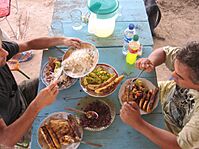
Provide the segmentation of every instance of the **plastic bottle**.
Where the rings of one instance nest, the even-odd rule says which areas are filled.
[[[134,35],[133,38],[133,40],[129,42],[128,47],[128,52],[126,56],[126,63],[130,64],[134,64],[136,61],[138,55],[138,51],[140,51],[141,46],[138,40],[139,40],[139,36],[138,35]]]
[[[135,28],[134,24],[130,23],[132,24],[129,24],[128,29],[127,27],[124,32],[123,47],[122,52],[125,56],[127,54],[128,50],[128,44],[132,39],[135,34]]]

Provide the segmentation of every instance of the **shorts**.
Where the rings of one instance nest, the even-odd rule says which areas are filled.
[[[23,101],[26,107],[27,109],[27,107],[34,99],[37,95],[39,81],[37,77],[36,79],[32,79],[23,81],[23,82],[18,85],[20,91],[23,97]]]

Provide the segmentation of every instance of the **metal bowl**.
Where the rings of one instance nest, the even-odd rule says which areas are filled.
[[[89,43],[81,43],[81,47],[78,49],[70,46],[63,56],[62,59],[63,60],[62,65],[64,66],[64,70],[63,70],[66,75],[71,77],[74,78],[80,78],[85,76],[91,72],[92,72],[96,65],[97,65],[99,57],[99,53],[97,48],[93,45]],[[84,61],[89,60],[86,62]],[[88,57],[83,57],[86,56]]]
[[[50,120],[55,119],[68,119],[68,115],[72,115],[70,113],[64,112],[56,112],[54,113],[53,113],[49,115],[41,122],[39,128],[43,126],[44,124],[48,124]],[[40,132],[38,128],[38,141],[37,139],[39,146],[40,144],[40,148],[44,149],[48,149],[48,145],[47,144],[43,138],[41,133]],[[80,142],[75,142],[77,143],[73,143],[68,145],[62,145],[61,148],[64,149],[74,149],[78,148],[78,147],[80,144]],[[81,141],[83,137],[83,130],[81,126],[78,126],[79,131],[81,134]],[[78,122],[79,122],[79,121],[78,117],[75,117]]]
[[[98,101],[106,105],[106,107],[107,105],[110,111],[110,114],[111,118],[110,123],[105,126],[94,128],[87,126],[89,127],[84,127],[85,130],[94,131],[101,131],[107,129],[113,122],[115,118],[116,112],[115,106],[113,102],[110,100],[105,98],[103,99],[95,98],[91,97],[87,97],[82,99],[78,102],[77,107],[77,109],[83,110],[83,112],[85,108],[90,104],[97,101],[98,103]],[[79,113],[80,121],[80,125],[81,123],[81,116],[84,116],[80,114]],[[100,113],[97,114],[100,116]]]
[[[46,71],[48,71],[48,70],[50,66],[49,67],[49,62],[46,62],[43,66],[41,73],[41,79],[43,83],[47,86],[49,85],[51,80],[47,80]],[[77,79],[73,78],[67,76],[65,77],[69,77],[68,78],[70,82],[67,83],[63,85],[58,89],[60,90],[67,89],[74,85],[76,83]],[[65,75],[67,74],[62,74]],[[58,59],[60,59],[59,57]]]

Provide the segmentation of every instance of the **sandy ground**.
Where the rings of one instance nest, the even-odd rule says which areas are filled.
[[[162,13],[162,17],[161,21],[159,25],[155,31],[158,37],[154,38],[154,49],[160,47],[168,45],[179,46],[185,45],[188,41],[195,40],[199,40],[199,0],[158,0],[158,4],[160,7]],[[8,19],[11,23],[15,31],[19,33],[19,40],[26,40],[37,37],[44,36],[48,35],[48,31],[51,21],[53,11],[54,1],[52,0],[18,0],[18,4],[19,8],[17,14],[15,8],[13,7],[10,15]],[[34,52],[34,56],[32,60],[28,62],[22,63],[20,65],[21,69],[28,74],[31,78],[39,76],[40,63],[41,59],[41,52],[36,51],[38,52]],[[157,68],[157,74],[158,80],[167,80],[171,74],[163,64]],[[8,34],[8,35],[12,36],[12,33],[7,25],[6,20],[0,22],[0,27],[4,29]],[[26,78],[17,72],[13,72],[18,82],[20,82]],[[12,5],[16,7],[15,1],[16,0],[12,0]],[[19,31],[19,27],[21,28],[21,32]]]

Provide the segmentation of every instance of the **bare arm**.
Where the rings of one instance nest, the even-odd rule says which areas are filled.
[[[43,49],[59,45],[69,46],[73,46],[78,47],[80,46],[80,42],[81,42],[79,39],[75,38],[57,37],[40,37],[42,38],[38,38],[34,39],[24,42],[19,43],[19,52],[27,51],[32,49],[37,50]]]
[[[141,58],[136,61],[136,67],[140,69],[144,69],[148,72],[149,72],[153,71],[156,66],[160,65],[165,62],[166,58],[166,55],[163,49],[164,48],[160,48],[155,50],[147,57],[149,58]]]
[[[154,50],[148,57],[148,59],[152,62],[155,67],[159,65],[160,65],[165,62],[166,58],[166,55],[164,51],[163,52],[163,48],[161,48]]]
[[[57,83],[54,83],[52,84],[41,91],[37,96],[31,103],[22,116],[19,118],[14,122],[8,126],[7,126],[3,120],[4,119],[0,119],[0,144],[2,144],[8,146],[13,146],[17,143],[19,139],[21,139],[24,134],[30,129],[32,124],[38,113],[38,112],[46,106],[50,104],[55,100],[58,93],[58,88],[56,84]]]
[[[14,146],[22,137],[28,130],[31,126],[35,118],[40,110],[39,111],[39,107],[37,107],[37,103],[36,102],[32,102],[29,107],[28,107],[26,111],[21,117],[11,124],[12,125],[7,126],[3,120],[2,118],[0,121],[0,144],[3,144],[7,146]]]
[[[119,112],[121,113],[120,116],[123,122],[129,125],[133,128],[141,133],[153,142],[159,146],[164,149],[171,149],[169,148],[176,149],[180,149],[180,148],[177,142],[177,137],[173,134],[167,131],[156,127],[143,120],[140,115],[139,108],[135,102],[131,103],[125,103],[122,107],[121,111]]]
[[[180,148],[177,142],[177,137],[173,134],[172,133],[162,129],[156,127],[150,124],[142,119],[141,125],[139,127],[135,128],[135,129],[141,133],[153,142],[159,146],[163,149],[170,149],[168,148],[176,149],[180,149]]]

